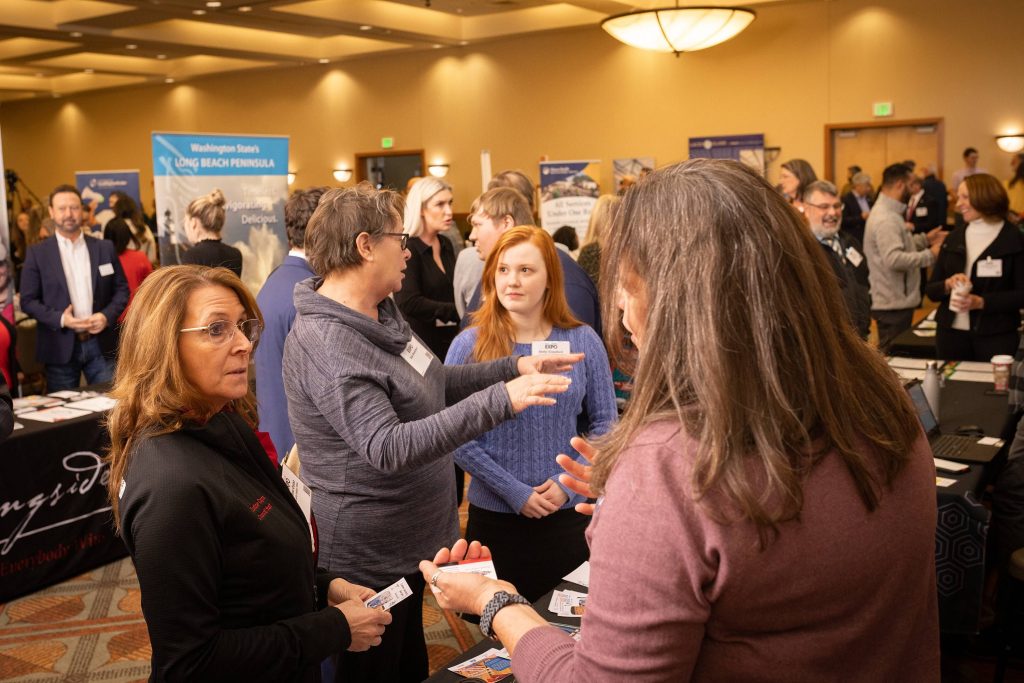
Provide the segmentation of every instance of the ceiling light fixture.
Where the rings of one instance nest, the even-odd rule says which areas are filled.
[[[69,35],[74,38],[79,38],[83,36],[84,35],[80,32],[76,31],[69,33]]]
[[[317,60],[319,64],[328,64],[331,60],[327,58],[321,58]]]
[[[215,0],[210,0],[205,3],[206,7],[216,9],[222,7],[222,2]]]
[[[434,49],[440,49],[444,46],[441,44],[433,44],[432,47]]]
[[[446,176],[450,168],[449,164],[441,163],[435,163],[428,166],[427,169],[431,176],[438,178],[442,178]]]
[[[739,7],[679,7],[677,0],[675,7],[644,10],[611,16],[601,22],[601,27],[619,41],[641,49],[678,54],[704,49],[729,40],[745,29],[756,17],[755,11]]]
[[[333,171],[333,176],[336,181],[341,182],[346,182],[350,180],[352,176],[352,170],[347,168],[338,168]]]
[[[139,47],[138,46],[137,44],[128,44],[124,47],[128,50],[135,50]]]
[[[171,77],[168,77],[164,79],[164,82],[167,84],[173,84],[175,81],[175,79]]]
[[[192,9],[192,14],[198,16],[204,15],[206,14],[206,10],[202,9],[194,9],[193,11]]]
[[[373,27],[369,25],[363,25],[359,26],[359,31],[368,31],[372,30]]]
[[[1005,135],[995,136],[996,143],[1000,150],[1013,154],[1024,151],[1024,134],[1009,134]]]
[[[237,12],[241,12],[243,13],[252,11],[252,7],[250,6],[241,6],[237,8]]]
[[[165,54],[159,54],[155,57],[159,60],[163,60],[167,58],[167,55]]]
[[[94,73],[94,69],[90,68],[86,68],[85,70],[84,68],[84,73],[88,74],[92,74]]]

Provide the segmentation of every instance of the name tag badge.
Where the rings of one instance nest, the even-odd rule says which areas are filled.
[[[917,207],[915,210],[915,217],[928,217],[928,211],[927,207]]]
[[[570,343],[567,341],[539,341],[531,343],[531,355],[547,355],[570,354]]]
[[[99,274],[102,276],[109,276],[114,274],[114,270],[112,264],[107,263],[105,264],[100,264],[98,268]]]
[[[312,532],[311,517],[311,491],[288,466],[281,464],[282,479],[301,509],[307,522],[307,526],[310,530],[310,535],[312,550],[316,550]]]
[[[994,259],[987,257],[986,259],[977,261],[976,263],[977,277],[1002,277],[1003,272],[1001,259]]]
[[[847,248],[845,253],[846,259],[856,268],[860,266],[863,261],[863,256],[853,247],[851,246]]]
[[[414,337],[413,337],[407,345],[401,355],[421,376],[424,376],[431,363],[433,356],[432,352],[428,349]]]

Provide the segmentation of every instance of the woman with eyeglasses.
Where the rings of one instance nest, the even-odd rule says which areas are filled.
[[[111,439],[109,492],[115,523],[127,546],[137,572],[152,649],[152,681],[232,680],[275,681],[320,681],[321,660],[344,649],[363,650],[378,644],[391,615],[362,605],[374,592],[317,568],[313,534],[300,506],[283,481],[266,435],[255,431],[255,407],[248,380],[249,358],[262,330],[262,317],[249,290],[228,269],[173,265],[156,271],[140,286],[122,329],[122,345],[111,395],[118,400],[107,421]]]
[[[366,183],[350,189],[334,189],[323,195],[305,233],[305,252],[316,277],[297,284],[294,297],[297,315],[283,352],[283,372],[290,422],[301,459],[303,481],[312,489],[312,506],[317,518],[324,566],[379,591],[404,578],[413,594],[390,609],[393,619],[380,647],[364,653],[343,653],[338,664],[339,679],[355,681],[422,681],[429,672],[422,620],[423,580],[416,567],[420,558],[457,539],[459,529],[452,457],[454,449],[531,406],[554,405],[547,394],[564,392],[571,380],[541,371],[563,372],[583,354],[507,357],[487,362],[447,368],[411,330],[391,295],[401,290],[409,254],[402,226],[402,200],[395,192],[376,190]]]

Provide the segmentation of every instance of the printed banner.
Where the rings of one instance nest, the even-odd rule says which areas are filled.
[[[91,208],[93,218],[90,225],[98,226],[101,230],[114,215],[109,203],[109,198],[112,192],[119,191],[131,197],[141,209],[140,182],[138,170],[115,170],[111,171],[81,171],[75,173],[75,183],[82,197],[83,204]]]
[[[287,252],[287,240],[284,222],[284,207],[288,194],[288,137],[153,133],[152,142],[157,217],[162,265],[177,264],[190,245],[186,235],[184,221],[188,204],[194,199],[219,188],[226,198],[226,216],[222,235],[224,242],[239,249],[243,256],[242,279],[253,292],[257,292],[271,271],[280,263]]]
[[[733,159],[742,162],[763,175],[765,171],[764,150],[764,134],[749,134],[743,135],[704,137],[693,137],[689,139],[689,158]]]
[[[600,189],[597,181],[600,171],[600,161],[555,161],[540,163],[540,190],[541,198],[540,211],[542,227],[552,233],[561,227],[567,225],[576,229],[581,244],[585,237],[591,212],[600,194]]]
[[[655,166],[655,161],[653,157],[637,157],[633,158],[617,159],[613,160],[613,179],[616,192],[620,194],[631,185],[654,170]]]
[[[14,195],[16,182],[13,172],[9,176],[3,163],[2,138],[0,136],[0,170],[5,171],[4,184],[4,192],[0,193],[0,315],[9,316],[9,321],[13,323],[13,299],[14,291],[13,282],[14,278],[13,257],[10,241],[11,225],[8,221],[8,211],[15,207],[9,207],[7,203],[8,194]],[[16,221],[16,215],[11,219]]]

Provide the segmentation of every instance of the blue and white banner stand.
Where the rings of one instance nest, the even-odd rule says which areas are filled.
[[[226,198],[226,216],[222,235],[224,242],[241,250],[243,257],[242,279],[253,292],[257,292],[271,271],[280,263],[287,252],[287,240],[284,222],[284,208],[288,195],[287,175],[289,138],[285,136],[254,136],[165,133],[154,132],[152,138],[156,206],[162,265],[176,264],[190,245],[186,236],[184,222],[187,206],[194,199],[219,188]]]
[[[764,148],[764,134],[748,134],[744,135],[697,137],[690,137],[689,142],[689,158],[698,158],[732,159],[742,162],[763,175],[765,171]]]
[[[110,194],[116,191],[129,195],[142,210],[140,191],[140,175],[139,170],[111,170],[109,171],[75,171],[75,183],[82,197],[83,203],[91,205],[94,213],[95,223],[102,228],[114,215],[109,202]]]
[[[600,172],[600,161],[582,160],[580,161],[545,161],[540,163],[540,214],[542,227],[552,233],[565,225],[575,228],[582,244],[585,237],[589,222],[590,215],[600,195],[598,180]]]

